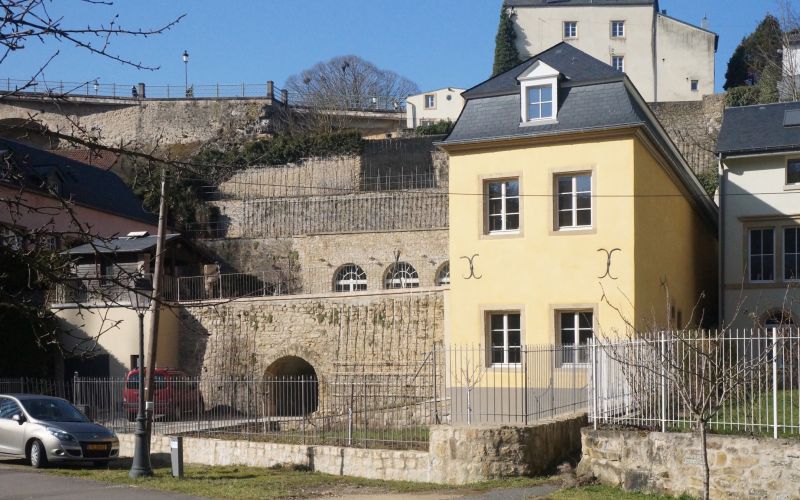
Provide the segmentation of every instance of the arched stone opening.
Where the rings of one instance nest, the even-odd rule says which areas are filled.
[[[319,403],[319,383],[316,371],[312,365],[302,358],[295,356],[285,356],[278,359],[268,366],[266,370],[266,376],[269,398],[274,416],[301,416],[311,414],[317,410]]]

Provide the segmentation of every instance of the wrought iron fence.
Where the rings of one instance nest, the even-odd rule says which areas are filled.
[[[595,425],[624,425],[663,431],[693,429],[700,410],[710,413],[709,427],[714,432],[770,435],[775,438],[800,434],[800,336],[797,328],[771,328],[759,330],[668,332],[621,342],[599,342],[591,347],[590,418]]]
[[[67,278],[53,286],[48,292],[47,303],[52,304],[66,304],[111,305],[129,306],[131,304],[129,292],[132,288],[132,281],[139,275],[129,274],[122,274],[94,277],[79,277]],[[178,297],[177,278],[170,276],[164,276],[162,298],[167,301],[176,301]],[[144,274],[146,278],[152,280],[152,274]]]

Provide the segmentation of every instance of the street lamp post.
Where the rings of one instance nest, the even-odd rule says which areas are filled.
[[[187,50],[184,50],[182,57],[185,67],[185,94],[188,98],[188,67],[189,55]]]
[[[150,462],[148,436],[146,425],[144,380],[145,376],[144,369],[145,365],[144,358],[144,316],[150,305],[150,296],[152,292],[152,285],[148,279],[139,277],[133,280],[133,285],[128,291],[131,306],[139,317],[139,340],[138,375],[138,411],[136,419],[137,423],[135,433],[134,456],[131,468],[128,477],[133,478],[153,476]]]

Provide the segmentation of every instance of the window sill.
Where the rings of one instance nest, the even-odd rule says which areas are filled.
[[[800,183],[794,183],[792,184],[788,184],[784,185],[783,190],[786,191],[800,191]]]
[[[593,226],[583,226],[579,227],[571,227],[555,228],[551,231],[551,235],[579,235],[592,234],[596,233],[596,228]]]
[[[552,117],[550,118],[543,118],[539,119],[527,120],[520,122],[520,127],[527,127],[544,125],[548,125],[557,124],[558,122],[557,118]]]
[[[494,363],[489,366],[489,369],[508,369],[512,368],[521,369],[522,367],[522,363]]]
[[[500,239],[517,238],[522,237],[522,231],[518,230],[512,231],[501,231],[485,232],[481,235],[481,239]]]

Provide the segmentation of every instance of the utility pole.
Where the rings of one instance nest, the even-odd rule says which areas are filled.
[[[149,401],[154,401],[154,375],[156,367],[160,312],[163,287],[163,275],[167,208],[165,192],[166,188],[166,172],[162,169],[158,230],[153,278],[153,294],[148,355],[149,366],[146,371],[146,395]],[[150,413],[148,429],[148,444],[151,434],[153,413],[156,409],[154,404]]]

